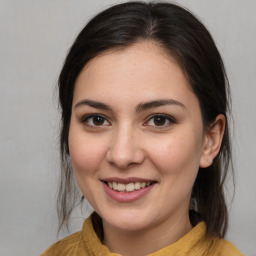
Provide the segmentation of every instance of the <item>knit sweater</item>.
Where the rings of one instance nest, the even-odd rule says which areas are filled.
[[[234,245],[224,239],[214,238],[210,238],[206,236],[206,226],[204,222],[200,222],[188,233],[176,242],[154,253],[150,254],[150,256],[168,256],[172,255],[177,256],[238,256],[243,256]],[[101,225],[100,219],[94,214],[85,220],[82,230],[63,239],[54,244],[45,251],[41,256],[116,256],[120,255],[115,253],[111,253],[106,246],[102,244],[101,240],[102,236]]]

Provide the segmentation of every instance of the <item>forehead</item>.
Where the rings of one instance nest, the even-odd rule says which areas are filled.
[[[115,103],[120,99],[122,103],[134,101],[144,101],[153,100],[156,98],[164,98],[168,96],[177,100],[188,100],[192,97],[197,98],[191,90],[186,78],[176,60],[169,55],[166,51],[150,40],[130,46],[128,48],[109,51],[98,56],[93,59],[83,68],[78,77],[75,85],[74,102],[86,98],[91,97],[95,100],[103,101],[107,99]]]

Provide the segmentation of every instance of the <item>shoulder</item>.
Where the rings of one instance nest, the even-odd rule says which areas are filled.
[[[93,214],[84,221],[82,230],[64,238],[54,244],[48,248],[45,252],[40,255],[43,256],[75,256],[80,255],[78,256],[95,255],[107,255],[102,253],[102,249],[105,253],[104,247],[101,243],[96,233],[95,232],[94,227],[92,222],[92,218]],[[92,253],[93,251],[97,251],[97,253]]]
[[[43,253],[42,252],[41,256],[64,256],[70,256],[74,255],[74,252],[78,250],[79,250],[80,237],[80,233],[82,232],[77,232],[73,234],[62,239],[51,246]]]
[[[208,246],[209,246],[206,254],[203,255],[212,256],[246,256],[240,252],[236,247],[235,245],[234,245],[230,242],[221,238],[209,238],[208,236],[207,241],[208,239]]]
[[[221,251],[219,255],[222,256],[231,256],[229,255],[236,256],[246,256],[240,252],[236,247],[235,245],[234,245],[230,242],[226,240],[222,239],[220,240],[221,246]]]
[[[195,248],[200,249],[198,250],[202,253],[199,255],[216,256],[245,256],[245,255],[241,253],[235,245],[228,241],[222,238],[210,236],[206,234],[206,225],[204,222],[200,222],[194,229],[198,232],[200,240],[201,241],[196,244]],[[201,235],[199,232],[201,229]]]

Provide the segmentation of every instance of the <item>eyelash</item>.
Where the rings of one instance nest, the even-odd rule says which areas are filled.
[[[91,118],[93,123],[93,118],[99,117],[100,118],[103,120],[103,124],[106,122],[110,123],[106,120],[108,119],[103,116],[104,115],[98,114],[89,114],[91,115],[84,116],[81,121],[84,125],[94,128],[101,128],[103,126],[107,126],[109,125],[97,125],[89,124],[89,121]]]
[[[157,129],[165,128],[171,125],[176,123],[176,120],[172,117],[168,115],[159,113],[160,114],[154,114],[147,118],[147,121],[142,125],[145,126],[151,126]],[[83,124],[92,128],[100,128],[104,126],[108,126],[109,126],[110,122],[107,119],[107,118],[100,114],[89,114],[91,115],[84,116],[81,121]],[[154,123],[154,118],[164,118],[164,125],[153,125],[147,124],[152,120]],[[99,125],[91,124],[89,124],[90,119],[93,119],[90,121],[94,122],[93,118],[97,118],[97,117],[102,119],[103,123]],[[106,125],[106,124],[104,125],[105,122],[109,123]],[[168,123],[166,126],[166,122],[168,122]]]
[[[162,129],[170,126],[171,125],[176,123],[176,120],[172,117],[168,115],[159,113],[160,114],[156,114],[152,115],[149,117],[144,125],[145,126],[151,126],[157,129]],[[149,125],[146,123],[149,123],[151,119],[154,123],[154,119],[156,118],[160,118],[158,117],[163,118],[164,118],[164,125],[159,125],[161,126],[155,125]],[[168,124],[165,123],[168,122]]]

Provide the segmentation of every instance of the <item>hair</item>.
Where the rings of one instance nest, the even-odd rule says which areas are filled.
[[[178,62],[186,77],[191,88],[199,100],[202,116],[204,129],[213,122],[218,114],[223,114],[226,118],[226,125],[222,144],[219,152],[210,167],[202,169],[200,167],[193,187],[192,196],[197,205],[197,212],[201,219],[206,223],[208,235],[213,236],[224,237],[228,223],[228,216],[224,193],[224,184],[228,171],[233,169],[228,167],[232,161],[231,148],[229,131],[230,99],[229,85],[222,59],[218,50],[210,34],[203,24],[189,11],[175,4],[160,2],[155,3],[135,2],[128,2],[113,6],[103,11],[90,20],[76,38],[66,58],[58,80],[59,100],[61,111],[60,151],[61,157],[61,174],[57,201],[59,221],[59,230],[64,224],[68,225],[70,215],[77,201],[77,195],[74,183],[73,173],[69,158],[69,150],[68,139],[74,88],[77,77],[85,65],[92,59],[105,51],[113,49],[124,49],[136,43],[150,40],[156,43]]]

